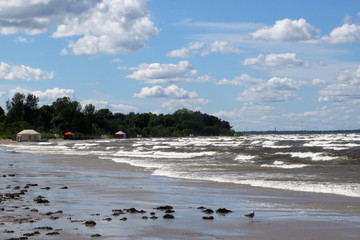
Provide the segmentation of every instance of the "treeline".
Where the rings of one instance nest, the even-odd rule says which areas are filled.
[[[185,109],[178,110],[172,114],[134,113],[125,114],[121,113],[113,113],[108,109],[101,109],[97,110],[93,104],[87,104],[83,109],[79,102],[74,101],[67,97],[59,98],[50,105],[44,105],[39,108],[39,98],[31,94],[25,95],[17,92],[13,97],[6,102],[6,112],[0,106],[0,134],[2,138],[10,138],[18,132],[24,129],[34,129],[42,133],[43,136],[50,137],[54,134],[61,135],[69,131],[74,133],[76,137],[100,135],[112,135],[120,130],[126,132],[128,137],[134,137],[141,135],[144,137],[177,137],[193,135],[198,136],[229,136],[235,134],[229,123],[214,116]]]

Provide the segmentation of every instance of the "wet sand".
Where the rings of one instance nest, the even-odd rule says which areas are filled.
[[[154,176],[140,169],[108,160],[86,157],[70,157],[38,156],[0,151],[0,175],[1,179],[0,194],[0,239],[7,239],[281,239],[357,239],[360,235],[360,210],[359,199],[334,195],[291,192],[237,185],[175,179]],[[243,215],[254,210],[256,215],[252,222]],[[218,208],[225,208],[233,212],[225,214],[215,213]],[[155,209],[160,206],[171,206],[173,210],[168,213],[161,209]],[[209,208],[215,212],[210,214],[202,211]],[[163,219],[166,214],[172,215],[174,219]],[[213,220],[203,220],[203,217],[213,216]]]

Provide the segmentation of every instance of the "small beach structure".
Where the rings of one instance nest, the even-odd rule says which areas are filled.
[[[32,129],[26,129],[22,131],[18,133],[17,132],[16,138],[18,142],[27,141],[41,141],[41,134],[38,132]]]
[[[122,131],[117,131],[119,132],[115,133],[115,138],[121,139],[125,139],[126,137],[126,133]]]
[[[73,139],[74,138],[74,134],[71,132],[67,132],[65,133],[64,134],[64,139]]]

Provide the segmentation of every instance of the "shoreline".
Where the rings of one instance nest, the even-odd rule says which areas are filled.
[[[51,239],[175,239],[296,239],[357,239],[360,233],[358,229],[359,215],[358,198],[309,193],[302,193],[211,182],[176,179],[155,176],[136,167],[96,158],[76,157],[38,156],[19,153],[1,153],[7,157],[0,164],[1,174],[5,183],[0,193],[22,191],[27,184],[38,184],[38,186],[29,187],[21,200],[9,199],[1,202],[0,207],[5,209],[0,212],[0,231],[7,239],[24,237],[24,234],[39,232],[35,239],[50,239],[49,230],[36,230],[36,227],[50,226],[59,235],[51,235]],[[197,209],[202,206],[213,209],[226,208],[234,212],[225,215],[213,214],[214,220],[202,220],[203,216],[210,216]],[[163,219],[165,212],[152,209],[164,205],[170,205],[175,209],[174,219]],[[115,216],[113,210],[132,208],[147,211],[143,214],[135,214],[127,213]],[[5,221],[11,216],[26,216],[37,221],[32,223],[24,221],[23,223]],[[249,222],[243,215],[254,209],[256,215],[253,222]],[[48,205],[34,202],[35,198],[40,195],[51,202]],[[96,226],[86,226],[85,222],[91,220],[96,221]],[[155,212],[156,219],[150,219],[150,212]],[[31,209],[38,209],[40,212],[32,212]],[[126,217],[127,221],[119,220]],[[60,189],[66,185],[67,189]]]

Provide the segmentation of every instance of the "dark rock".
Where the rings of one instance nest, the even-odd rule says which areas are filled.
[[[68,187],[66,186],[62,187],[59,189],[68,189]]]
[[[59,232],[55,232],[57,231],[53,232],[47,233],[44,235],[59,235]]]
[[[174,219],[175,217],[173,215],[169,214],[166,214],[162,217],[165,219]]]
[[[214,220],[214,217],[212,216],[205,216],[201,219],[206,220]]]
[[[27,237],[20,237],[18,238],[11,238],[6,240],[26,240],[29,238]]]
[[[112,221],[112,218],[108,217],[110,218],[106,218],[102,220],[108,221]]]
[[[207,209],[203,206],[201,206],[196,209],[198,209],[202,210],[203,209]]]
[[[99,234],[92,234],[91,237],[101,237],[101,235]]]
[[[127,221],[127,218],[125,217],[120,219],[122,221]]]
[[[50,202],[46,199],[44,199],[44,197],[40,195],[38,197],[34,198],[34,202],[39,203],[48,203]]]
[[[15,174],[8,174],[8,176],[13,177],[15,177]]]
[[[135,214],[138,213],[143,214],[147,212],[144,210],[138,210],[135,208],[130,208],[128,209],[124,209],[125,211],[131,214]]]
[[[53,230],[53,228],[48,226],[44,226],[46,227],[37,227],[34,229],[45,230]]]
[[[232,212],[232,211],[225,208],[220,208],[216,210],[216,213],[221,214],[227,214]]]
[[[147,220],[149,218],[147,216],[143,216],[142,219]]]
[[[89,220],[85,222],[85,225],[88,226],[95,226],[96,224],[96,222],[92,220]]]
[[[48,187],[45,187],[40,189],[49,190],[52,188]]]
[[[215,212],[211,209],[206,209],[201,212],[203,212],[207,214],[212,214]]]
[[[156,216],[151,216],[150,219],[155,220],[159,218]]]
[[[151,212],[150,215],[155,215],[156,213],[155,212]]]
[[[160,210],[171,210],[174,208],[172,206],[166,205],[164,206],[159,206],[153,209]]]
[[[26,237],[38,235],[41,233],[38,231],[36,231],[32,233],[26,233],[22,235],[24,236],[28,236]]]
[[[175,211],[171,209],[168,209],[164,212],[167,213],[174,213]]]

